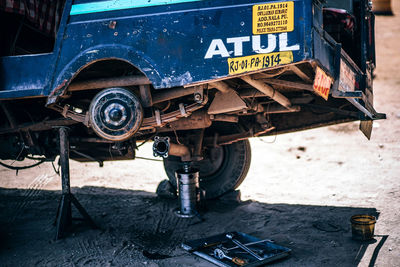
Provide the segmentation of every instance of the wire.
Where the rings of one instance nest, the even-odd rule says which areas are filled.
[[[55,167],[54,162],[54,161],[51,162],[53,169],[58,176],[60,176],[60,165],[58,160],[58,168]]]
[[[164,112],[168,110],[171,106],[171,101],[168,101],[167,106],[166,104],[166,108],[165,106],[161,111],[162,112]]]
[[[255,100],[255,97],[257,93],[257,91],[254,91],[254,93],[251,100],[250,107],[252,107]],[[257,104],[257,108],[256,113],[258,110],[258,106]]]
[[[258,137],[258,139],[264,143],[271,144],[276,142],[277,138],[277,131],[275,127],[275,131],[273,132],[275,132],[273,136],[274,136],[274,139],[271,141],[270,142],[263,139],[263,137]]]
[[[176,130],[175,129],[173,130],[176,140],[176,141],[179,145],[183,145],[182,144],[179,140]]]
[[[32,160],[40,160],[38,161],[43,160],[47,159],[44,157],[38,157],[40,158],[34,157],[27,155],[26,158]]]
[[[9,169],[14,170],[21,170],[35,167],[45,162],[47,160],[43,159],[38,162],[34,164],[26,166],[21,166],[21,167],[9,165],[2,162],[0,162],[0,165]]]
[[[21,151],[19,153],[15,159],[14,161],[13,159],[13,161],[9,166],[13,165],[19,158],[24,150],[24,145],[22,145]]]
[[[162,160],[149,158],[136,156],[135,159],[139,159],[151,161],[162,162],[164,161]]]
[[[150,140],[154,138],[156,135],[157,134],[155,134],[151,136],[140,144],[140,145],[137,146],[136,149],[140,148],[142,146]]]
[[[113,159],[113,157],[111,149],[112,149],[112,145],[110,142],[109,147],[108,151],[111,159],[112,161]]]

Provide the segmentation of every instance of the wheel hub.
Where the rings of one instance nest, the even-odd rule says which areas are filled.
[[[106,107],[104,111],[105,122],[114,126],[118,126],[123,125],[123,124],[127,119],[127,113],[125,107],[122,105],[117,103],[113,103]]]
[[[115,141],[121,141],[126,140],[133,136],[139,129],[143,119],[143,110],[138,98],[133,93],[126,89],[120,88],[111,88],[102,91],[94,97],[89,109],[90,123],[97,135],[108,140]]]

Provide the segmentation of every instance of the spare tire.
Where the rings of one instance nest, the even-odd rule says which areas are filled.
[[[200,187],[206,191],[206,199],[213,199],[237,188],[244,180],[249,170],[251,159],[251,148],[248,140],[244,140],[216,148],[207,148],[204,154],[204,159],[198,162],[194,162],[192,166],[200,171]],[[176,184],[175,171],[183,166],[179,157],[170,156],[164,160],[164,168],[169,179],[172,185],[176,188]]]

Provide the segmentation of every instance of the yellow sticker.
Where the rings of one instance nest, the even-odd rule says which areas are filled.
[[[293,62],[293,55],[292,51],[287,51],[283,52],[279,52],[266,54],[260,54],[249,56],[233,58],[228,58],[229,73],[230,75],[237,74],[245,73],[246,72],[260,70],[266,68],[273,67],[279,65],[288,64]]]
[[[294,30],[294,2],[290,1],[291,2],[281,2],[268,4],[254,5],[253,8],[253,34],[257,35],[262,34],[267,34],[285,32],[289,32]]]

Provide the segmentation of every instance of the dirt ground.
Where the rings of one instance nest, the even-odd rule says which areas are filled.
[[[55,231],[53,224],[60,195],[60,180],[48,162],[34,169],[20,171],[17,177],[14,172],[0,167],[0,266],[211,266],[207,262],[182,250],[179,246],[183,241],[231,231],[240,231],[262,238],[269,238],[293,250],[291,256],[273,264],[277,266],[400,266],[400,77],[398,69],[400,65],[400,1],[391,1],[396,16],[378,16],[376,33],[377,61],[376,78],[374,82],[376,110],[387,114],[388,120],[375,122],[372,138],[369,142],[358,130],[358,123],[350,123],[274,137],[251,139],[253,158],[249,175],[240,187],[243,202],[239,204],[227,201],[210,202],[202,224],[195,219],[180,219],[174,216],[172,210],[177,207],[177,201],[160,200],[154,193],[159,182],[166,178],[161,162],[138,160],[127,162],[106,162],[104,167],[100,168],[94,163],[84,164],[71,162],[72,191],[102,229],[92,230],[85,226],[77,226],[76,233],[60,241],[54,241]],[[372,214],[378,218],[373,241],[365,243],[353,241],[351,235],[350,216],[360,213]],[[138,156],[151,157],[151,147],[146,145],[138,152]],[[152,259],[155,253],[171,256],[165,259]]]

